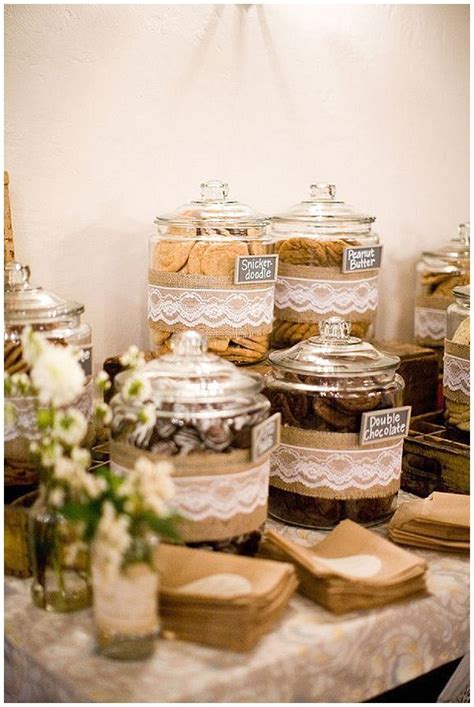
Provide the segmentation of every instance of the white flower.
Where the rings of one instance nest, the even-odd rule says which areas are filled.
[[[23,356],[24,360],[31,366],[35,364],[37,360],[45,351],[48,346],[49,345],[45,336],[39,332],[36,332],[32,330],[31,326],[27,326],[23,331],[21,337],[21,341]]]
[[[36,359],[31,372],[31,379],[38,392],[39,399],[42,404],[51,404],[59,406],[70,404],[78,397],[82,390],[85,382],[85,373],[71,351],[67,347],[49,346]]]
[[[107,500],[102,507],[101,518],[99,522],[93,548],[94,554],[94,561],[97,568],[106,575],[111,578],[119,573],[123,560],[125,554],[131,543],[131,537],[129,533],[129,528],[130,520],[128,516],[121,514],[117,514],[113,505]]]
[[[122,399],[128,402],[143,401],[150,397],[151,393],[151,387],[148,380],[138,374],[133,374],[126,379],[121,390]]]
[[[109,405],[104,402],[98,402],[95,407],[95,416],[97,420],[105,426],[109,425],[112,421],[112,411]]]
[[[87,449],[79,447],[75,447],[71,453],[71,459],[84,469],[88,469],[91,463],[91,457],[90,453]]]
[[[175,489],[171,474],[173,469],[172,465],[166,462],[153,463],[151,460],[145,457],[141,457],[135,462],[134,472],[136,479],[137,490],[142,499],[143,504],[159,516],[166,516],[170,515],[170,509],[168,503],[175,494]]]
[[[63,488],[57,487],[50,491],[49,496],[49,500],[50,504],[58,508],[59,508],[63,505],[65,497],[65,492]]]
[[[134,369],[142,367],[145,363],[144,357],[142,353],[136,345],[131,345],[127,351],[120,357],[120,361],[121,365],[125,368],[129,368]]]
[[[54,442],[52,442],[46,445],[42,445],[41,452],[41,463],[43,467],[47,468],[55,465],[59,460],[62,456],[62,446]],[[34,445],[30,445],[30,450],[34,455],[35,451],[32,447]]]
[[[64,546],[64,558],[66,566],[71,566],[75,564],[78,555],[80,551],[86,551],[88,546],[85,542],[81,541],[75,541],[68,544]]]
[[[95,385],[97,390],[102,393],[107,390],[110,389],[111,385],[110,378],[107,372],[102,369],[98,374],[95,379]]]
[[[32,392],[31,389],[31,383],[30,378],[27,373],[21,372],[11,375],[11,381],[13,389],[15,395],[26,395]]]
[[[71,446],[81,443],[87,432],[87,420],[80,410],[74,408],[70,408],[65,411],[57,411],[55,416],[54,425],[54,431],[59,440],[65,444]]]

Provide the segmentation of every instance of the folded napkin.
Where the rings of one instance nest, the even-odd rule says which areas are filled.
[[[157,560],[160,571],[160,600],[163,629],[174,634],[178,638],[234,650],[242,651],[251,649],[262,635],[270,630],[281,615],[297,586],[296,572],[291,564],[262,560],[171,545],[161,544],[157,552]]]
[[[339,613],[386,604],[426,590],[425,577],[427,566],[423,560],[383,539],[374,533],[349,520],[342,521],[322,542],[309,548],[302,547],[271,530],[266,532],[261,549],[262,556],[284,561],[291,561],[295,564],[300,582],[299,591],[334,612]]]
[[[394,542],[433,549],[448,551],[468,552],[470,547],[470,496],[458,494],[435,492],[425,499],[420,499],[401,505],[391,520],[389,527],[389,536]]]

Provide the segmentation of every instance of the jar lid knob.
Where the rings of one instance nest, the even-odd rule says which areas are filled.
[[[229,193],[229,189],[228,184],[219,180],[211,180],[201,184],[200,188],[201,190],[201,196],[202,200],[209,201],[221,201],[226,199]]]
[[[341,317],[334,316],[324,320],[320,324],[320,335],[323,340],[343,340],[349,338],[351,327],[351,323],[341,318]]]
[[[30,272],[29,266],[24,266],[20,263],[16,261],[10,261],[4,267],[5,288],[15,288],[24,287],[29,284]]]
[[[470,243],[470,222],[466,222],[468,223],[464,223],[460,224],[458,228],[459,238],[463,243],[468,244]]]
[[[315,183],[310,185],[310,195],[312,199],[325,199],[325,200],[334,198],[336,193],[336,186],[332,184],[326,183]]]
[[[170,343],[170,347],[175,354],[179,356],[199,356],[206,353],[208,348],[207,337],[193,330],[176,333],[172,336]]]

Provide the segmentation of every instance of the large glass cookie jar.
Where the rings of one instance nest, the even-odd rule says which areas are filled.
[[[459,226],[457,238],[453,238],[447,245],[434,252],[423,252],[420,260],[417,265],[417,278],[414,326],[416,344],[442,350],[446,333],[446,314],[448,306],[454,301],[453,288],[469,284],[470,278],[470,224],[466,223]]]
[[[272,412],[281,412],[281,443],[272,454],[270,484],[269,509],[272,516],[289,523],[314,528],[329,528],[347,518],[363,524],[376,523],[389,516],[394,509],[400,482],[403,443],[401,436],[407,434],[409,410],[400,407],[404,385],[403,380],[396,372],[400,362],[398,357],[380,352],[370,344],[350,335],[350,324],[337,316],[321,322],[321,334],[286,350],[272,352],[269,357],[273,369],[265,378],[264,394],[270,399]]]
[[[270,251],[270,240],[266,230],[270,220],[238,201],[230,199],[228,185],[219,181],[210,181],[201,185],[201,198],[184,205],[169,214],[156,218],[157,234],[150,239],[148,300],[148,317],[152,349],[157,356],[169,352],[172,333],[192,328],[208,337],[208,350],[236,364],[256,363],[266,357],[272,325],[274,296],[274,276],[269,280],[266,266],[272,261],[264,258]],[[243,257],[245,261],[239,271],[239,262]]]
[[[448,427],[459,435],[459,441],[469,443],[470,433],[470,286],[462,286],[454,288],[455,302],[449,305],[447,312],[447,327],[445,344],[443,380],[443,389],[445,400],[445,416]]]
[[[4,274],[4,371],[11,375],[22,372],[29,374],[28,364],[23,357],[21,338],[24,329],[28,324],[36,331],[42,332],[51,342],[60,346],[70,345],[80,349],[80,361],[87,378],[87,387],[85,393],[78,402],[78,407],[89,417],[92,406],[92,344],[91,329],[89,325],[81,321],[81,315],[84,311],[84,305],[64,299],[52,292],[30,284],[30,268],[17,262],[10,262],[5,265]],[[35,417],[36,397],[8,397],[13,414],[5,428],[5,459],[10,466],[30,467],[29,443],[37,436]]]
[[[375,218],[358,212],[352,207],[336,198],[336,189],[333,184],[311,184],[309,198],[297,204],[284,213],[273,217],[271,232],[276,242],[275,251],[279,256],[278,278],[275,291],[275,317],[271,343],[276,347],[287,347],[319,333],[319,321],[330,316],[341,316],[350,321],[354,335],[366,338],[372,334],[378,304],[378,275],[381,253],[378,236],[370,230]]]
[[[138,408],[131,403],[128,391],[132,374],[123,371],[116,379],[118,391],[111,401],[113,415],[111,453],[112,468],[125,475],[141,455],[156,461],[172,461],[176,493],[173,503],[182,519],[179,526],[180,535],[186,543],[241,554],[253,554],[257,551],[267,511],[269,468],[269,453],[260,453],[256,440],[256,434],[267,419],[270,405],[261,393],[262,379],[257,373],[247,374],[230,363],[208,352],[205,338],[194,330],[173,335],[170,345],[171,352],[149,362],[138,373],[146,388]],[[145,403],[154,410],[147,424],[139,421],[139,410]]]

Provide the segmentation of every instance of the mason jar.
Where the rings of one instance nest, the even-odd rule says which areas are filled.
[[[77,302],[64,299],[52,292],[30,284],[30,268],[17,262],[10,262],[5,265],[4,274],[4,371],[9,374],[23,372],[29,374],[29,367],[23,356],[21,341],[21,336],[25,327],[29,324],[34,331],[39,331],[51,342],[60,346],[73,346],[80,348],[80,361],[86,375],[87,387],[76,406],[89,418],[92,408],[92,339],[90,326],[80,320],[85,307]],[[10,467],[31,468],[33,465],[30,459],[29,448],[30,443],[39,436],[36,424],[36,407],[38,402],[36,397],[15,397],[7,396],[6,401],[10,404],[13,415],[6,424],[5,433],[5,460]]]
[[[381,254],[380,239],[372,230],[373,217],[362,213],[337,198],[335,185],[318,183],[310,186],[309,198],[295,205],[287,211],[272,218],[271,234],[275,242],[275,252],[279,255],[278,277],[275,292],[275,316],[271,343],[278,348],[287,347],[319,334],[319,320],[333,316],[340,316],[351,323],[353,335],[365,338],[372,336],[378,301],[378,276]]]
[[[117,392],[110,402],[113,415],[110,454],[112,468],[118,473],[125,475],[141,455],[155,461],[170,461],[174,467],[173,475],[176,492],[173,503],[181,519],[177,530],[185,544],[241,554],[256,554],[267,512],[269,464],[268,446],[259,444],[267,422],[270,404],[261,393],[262,379],[259,374],[245,372],[214,354],[208,352],[205,337],[197,332],[187,331],[174,335],[170,343],[171,352],[149,362],[138,373],[145,382],[146,394],[139,404],[130,401],[127,384],[135,374],[125,371],[116,376]],[[151,403],[154,413],[146,426],[140,419],[140,409]]]
[[[470,283],[470,223],[459,225],[457,238],[453,238],[447,245],[434,252],[423,252],[421,258],[416,267],[416,294],[414,323],[415,335],[415,340],[418,345],[431,347],[442,351],[446,334],[446,314],[449,305],[454,302],[453,288]]]
[[[149,247],[148,316],[152,349],[157,356],[169,352],[172,333],[193,329],[207,337],[209,351],[236,364],[253,364],[266,358],[272,324],[274,299],[275,263],[267,230],[269,219],[245,205],[230,198],[228,185],[219,181],[209,181],[201,184],[201,198],[190,202],[165,215],[156,218],[157,234],[151,237]]]
[[[447,308],[447,326],[445,344],[443,382],[443,389],[445,401],[445,416],[448,427],[458,436],[459,441],[469,444],[470,436],[470,285],[453,288],[453,294],[456,300]]]
[[[269,511],[272,516],[285,522],[311,528],[331,528],[346,518],[368,526],[387,518],[394,510],[400,485],[403,439],[409,426],[409,408],[401,408],[404,381],[396,372],[400,358],[379,351],[370,344],[350,335],[350,323],[336,316],[321,322],[321,335],[301,342],[288,350],[271,352],[269,359],[273,370],[266,375],[264,393],[271,401],[271,411],[281,413],[281,444],[272,452],[269,500]]]

